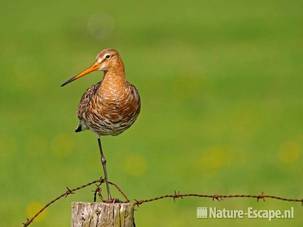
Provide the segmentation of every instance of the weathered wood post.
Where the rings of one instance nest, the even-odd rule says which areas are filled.
[[[72,227],[135,227],[134,218],[134,203],[111,203],[95,202],[91,203],[87,202],[74,202],[72,205]]]

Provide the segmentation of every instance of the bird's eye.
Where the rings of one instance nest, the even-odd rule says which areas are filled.
[[[105,58],[108,59],[110,58],[110,55],[106,55]]]

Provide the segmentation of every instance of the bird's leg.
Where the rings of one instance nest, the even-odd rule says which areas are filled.
[[[100,138],[98,138],[98,144],[101,157],[101,162],[103,170],[106,186],[108,197],[109,200],[111,200],[111,196],[109,187],[108,178],[106,166],[106,160],[105,156],[103,152]]]

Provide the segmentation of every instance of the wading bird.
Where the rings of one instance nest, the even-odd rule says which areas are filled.
[[[64,82],[61,86],[63,86],[88,74],[94,71],[103,71],[103,79],[99,82],[91,86],[83,95],[80,101],[77,114],[79,119],[78,127],[75,130],[75,132],[80,132],[88,129],[96,133],[98,137],[98,145],[101,156],[101,162],[107,189],[108,199],[111,199],[108,181],[108,176],[106,166],[106,159],[102,149],[101,141],[100,137],[107,135],[118,135],[130,127],[136,120],[140,111],[140,97],[138,91],[135,86],[130,83],[126,80],[124,65],[118,51],[111,49],[104,49],[97,55],[96,60],[92,65],[77,75]]]

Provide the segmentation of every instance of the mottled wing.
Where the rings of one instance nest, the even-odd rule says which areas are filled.
[[[128,83],[130,87],[132,95],[134,100],[132,104],[132,108],[136,109],[135,110],[134,113],[135,111],[135,119],[136,119],[140,112],[141,108],[141,102],[139,93],[136,87],[130,83]]]
[[[83,116],[87,111],[89,107],[89,104],[93,97],[96,93],[98,89],[99,88],[102,81],[101,81],[96,84],[93,85],[89,88],[86,91],[83,95],[80,101],[80,103],[78,109],[78,117],[80,121],[83,120]]]

